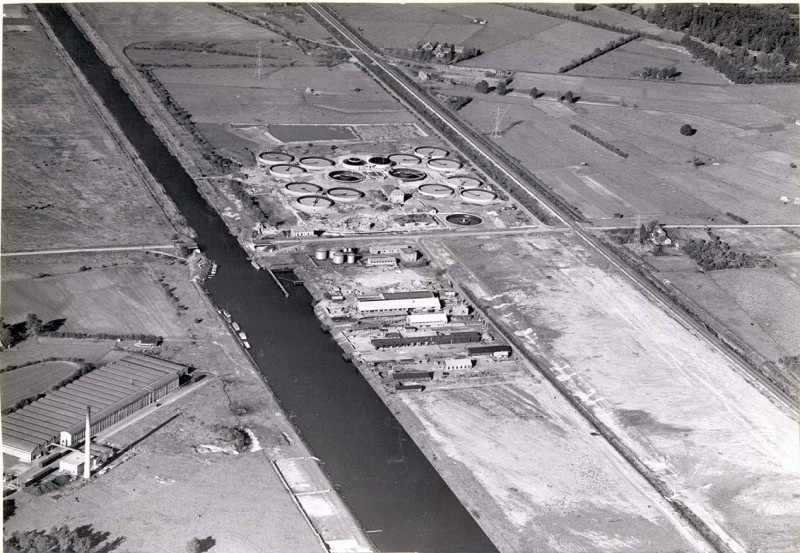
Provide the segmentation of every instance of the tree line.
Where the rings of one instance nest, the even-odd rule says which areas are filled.
[[[599,47],[594,50],[590,53],[578,59],[575,59],[558,69],[558,73],[564,73],[598,57],[640,37],[640,33],[635,33],[628,36],[622,36],[615,40],[610,42],[601,48]]]

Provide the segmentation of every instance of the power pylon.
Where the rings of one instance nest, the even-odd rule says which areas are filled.
[[[497,138],[501,137],[500,126],[501,123],[508,111],[508,105],[494,109],[492,113],[495,115],[494,129],[490,136],[493,138]]]

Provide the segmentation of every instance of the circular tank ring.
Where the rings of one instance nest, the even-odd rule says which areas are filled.
[[[431,169],[437,171],[452,171],[460,169],[462,165],[460,162],[454,159],[437,157],[435,158],[430,158],[427,162],[427,166]]]
[[[418,188],[418,191],[421,195],[434,198],[445,198],[451,196],[454,192],[452,188],[446,185],[438,184],[424,184]]]
[[[289,194],[300,196],[307,195],[313,195],[322,193],[324,189],[320,186],[312,183],[302,182],[293,182],[285,185],[284,188]]]
[[[342,160],[343,165],[354,167],[359,167],[364,166],[368,163],[365,160],[357,157],[349,157]]]
[[[333,161],[327,158],[323,157],[311,156],[299,158],[298,163],[299,165],[308,169],[315,170],[321,170],[332,167],[336,164]]]
[[[375,166],[384,167],[389,167],[395,164],[389,157],[383,156],[373,156],[368,159],[369,163]]]
[[[411,168],[395,167],[388,171],[389,175],[391,176],[407,182],[413,182],[423,180],[427,177],[427,174],[421,171]]]
[[[279,163],[285,164],[290,163],[295,159],[293,155],[284,152],[276,151],[266,151],[258,154],[257,159],[258,164],[263,165],[269,165]]]
[[[456,175],[445,178],[449,185],[460,187],[467,189],[476,188],[480,188],[484,183],[478,178],[474,176],[470,175]]]
[[[460,192],[460,196],[461,200],[467,203],[470,203],[482,205],[489,205],[497,199],[497,194],[489,190],[481,189],[465,189]]]
[[[468,214],[452,214],[445,217],[445,220],[449,223],[460,226],[473,226],[481,224],[484,221],[479,217],[474,215]]]
[[[353,188],[343,187],[335,187],[329,189],[327,192],[328,196],[334,198],[336,201],[341,202],[348,203],[357,201],[365,195],[362,192]]]
[[[318,195],[307,195],[298,197],[296,201],[299,209],[312,212],[320,212],[325,211],[333,207],[335,203],[333,200],[327,197]]]
[[[363,181],[366,177],[361,173],[355,171],[345,170],[338,170],[328,173],[328,177],[338,182],[347,183],[357,183]]]
[[[306,173],[305,169],[296,165],[284,164],[277,164],[270,166],[269,170],[272,175],[282,178],[290,178],[294,176]]]
[[[415,166],[420,164],[422,160],[417,156],[410,154],[398,153],[389,155],[388,158],[394,163],[398,165],[405,166]]]
[[[414,152],[419,155],[426,157],[444,157],[448,155],[449,151],[445,149],[440,147],[430,146],[421,146],[416,148],[415,148]]]

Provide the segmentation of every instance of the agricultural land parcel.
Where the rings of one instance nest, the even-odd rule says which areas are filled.
[[[798,281],[800,270],[800,238],[787,230],[775,228],[741,228],[737,229],[714,229],[715,233],[735,251],[767,255],[777,264],[775,268],[721,270],[702,272],[688,256],[647,256],[646,261],[655,267],[675,286],[690,297],[726,327],[742,338],[766,359],[775,363],[783,356],[800,355],[800,331],[797,323],[800,319],[800,291]],[[672,237],[680,242],[710,238],[703,230],[682,229],[671,233]]]
[[[2,239],[4,251],[83,246],[155,243],[169,243],[175,231],[165,218],[151,216],[160,210],[133,165],[126,157],[73,77],[69,69],[54,51],[40,27],[34,24],[30,32],[4,32],[3,65],[3,197]]]
[[[506,238],[512,242],[501,247],[488,239],[459,239],[440,246],[452,278],[468,287],[494,320],[529,353],[566,385],[567,389],[620,437],[634,453],[699,515],[718,524],[724,532],[748,550],[791,551],[796,549],[798,497],[794,492],[800,481],[796,422],[737,373],[731,362],[640,294],[626,279],[604,266],[574,238],[566,237]],[[525,279],[519,280],[519,265],[525,264]]]
[[[361,34],[378,48],[411,48],[428,41],[478,48],[485,53],[460,64],[471,67],[475,67],[554,72],[560,67],[620,37],[618,33],[502,6],[485,4],[390,5],[338,4],[334,7],[352,27],[362,29]],[[486,19],[486,25],[472,24],[472,18]]]
[[[178,103],[189,112],[197,128],[214,147],[231,152],[241,159],[252,159],[250,152],[272,147],[280,143],[265,132],[258,132],[259,126],[304,123],[331,124],[403,124],[415,122],[414,118],[369,77],[354,65],[346,62],[328,67],[325,56],[313,49],[310,55],[278,34],[207,5],[189,8],[180,4],[150,5],[146,11],[133,6],[82,5],[81,11],[92,26],[119,55],[126,55],[135,63],[153,65],[153,73]],[[310,18],[301,17],[302,11],[299,7],[261,7],[253,13],[253,6],[242,10],[257,17],[263,12],[292,32],[318,40],[328,35]],[[258,79],[258,54],[261,50],[261,75]],[[242,127],[251,127],[249,132],[242,132]],[[151,19],[155,28],[147,26]]]
[[[755,223],[796,223],[798,208],[781,204],[780,196],[800,197],[800,175],[790,166],[800,148],[800,127],[794,124],[788,97],[790,88],[780,85],[763,86],[757,99],[746,86],[705,86],[693,84],[595,79],[581,77],[517,75],[513,84],[522,92],[503,97],[480,97],[458,112],[480,131],[488,134],[494,127],[493,109],[501,102],[509,106],[499,144],[592,220],[610,219],[614,213],[655,218],[663,222],[702,222],[712,218],[725,220],[724,213],[731,212]],[[630,155],[624,160],[569,128],[574,123]],[[583,100],[570,107],[551,100],[553,96],[569,89]],[[533,85],[546,92],[548,98],[533,102],[526,93]],[[678,131],[684,123],[697,129],[695,136],[685,137]],[[701,167],[693,166],[695,157],[706,163]]]

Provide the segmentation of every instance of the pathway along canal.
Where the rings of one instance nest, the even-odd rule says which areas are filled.
[[[366,530],[381,530],[369,535],[382,551],[496,552],[493,545],[356,368],[342,359],[339,347],[323,332],[311,306],[312,296],[302,287],[295,287],[287,300],[265,272],[256,272],[235,238],[229,234],[224,222],[199,194],[194,183],[162,143],[113,76],[111,72],[60,5],[38,5],[61,43],[102,99],[155,178],[162,184],[190,225],[197,231],[200,248],[219,265],[216,277],[207,282],[207,289],[215,304],[228,310],[247,332],[255,361],[312,451],[324,462],[325,471]],[[259,406],[247,406],[253,412],[258,412]]]

